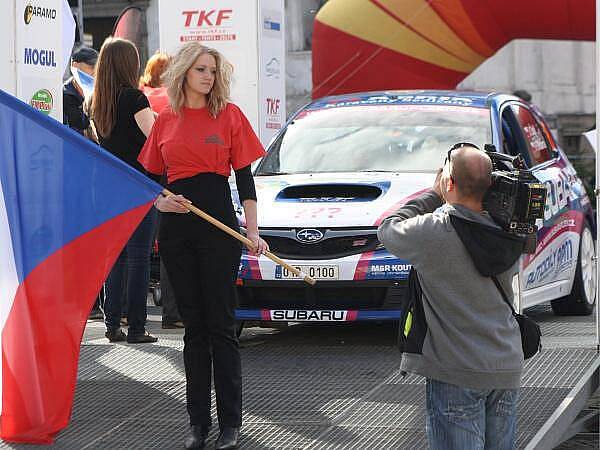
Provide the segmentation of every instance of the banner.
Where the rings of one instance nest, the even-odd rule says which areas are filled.
[[[62,87],[63,75],[69,60],[74,40],[75,25],[68,2],[64,0],[38,0],[34,3],[29,0],[14,0],[15,24],[14,31],[15,35],[16,91],[16,96],[43,113],[52,117],[62,123]]]

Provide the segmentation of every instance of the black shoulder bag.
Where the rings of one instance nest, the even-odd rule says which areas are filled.
[[[507,303],[511,310],[513,315],[519,326],[521,336],[522,348],[524,356],[524,360],[530,358],[540,351],[542,347],[541,340],[541,331],[540,327],[536,322],[525,315],[520,314],[516,312],[512,304],[507,297],[498,280],[495,276],[491,277],[502,296],[503,300]]]

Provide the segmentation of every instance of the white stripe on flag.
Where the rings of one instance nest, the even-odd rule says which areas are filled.
[[[19,283],[14,256],[11,236],[1,181],[0,184],[0,353],[2,350],[2,332],[13,303]],[[0,364],[0,413],[2,410],[2,364]]]

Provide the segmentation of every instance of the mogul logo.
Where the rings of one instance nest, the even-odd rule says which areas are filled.
[[[52,67],[56,67],[55,54],[54,50],[39,49],[26,47],[24,50],[24,64],[29,65],[41,66]]]
[[[57,10],[52,8],[46,8],[38,6],[34,6],[29,4],[25,7],[24,14],[24,21],[27,26],[31,21],[34,16],[49,20],[56,20]]]
[[[31,106],[36,109],[47,115],[49,115],[52,110],[53,104],[53,98],[51,93],[46,89],[41,89],[36,91],[32,97],[30,103]]]

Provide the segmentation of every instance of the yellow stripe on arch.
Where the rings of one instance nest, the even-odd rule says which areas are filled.
[[[427,0],[377,0],[375,1],[410,27],[432,41],[437,45],[457,57],[477,66],[483,62],[486,58],[475,51],[456,34],[444,21],[429,4]]]
[[[464,61],[441,49],[405,26],[371,2],[363,0],[330,0],[318,13],[317,18],[321,23],[371,43],[447,69],[465,73],[471,73],[477,65]]]

